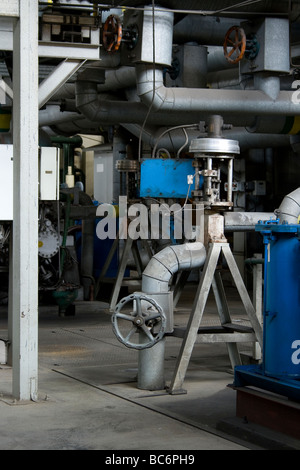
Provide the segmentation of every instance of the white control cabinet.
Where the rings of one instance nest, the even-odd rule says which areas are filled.
[[[0,221],[9,221],[13,220],[13,145],[0,145]]]

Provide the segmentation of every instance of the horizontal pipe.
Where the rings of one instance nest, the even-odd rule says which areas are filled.
[[[243,231],[250,230],[254,229],[256,224],[260,221],[268,221],[272,219],[276,220],[276,216],[274,213],[264,212],[251,212],[236,211],[232,212],[224,212],[224,225],[225,231]]]
[[[109,99],[104,95],[98,94],[98,88],[96,82],[82,81],[76,81],[76,108],[89,120],[94,123],[109,124],[130,123],[137,123],[142,124],[147,116],[147,124],[164,125],[173,125],[178,124],[178,115],[169,113],[168,111],[148,114],[148,107],[144,104],[138,101],[122,101]],[[191,112],[180,113],[180,122],[186,124],[191,124],[199,121],[199,112],[189,113]]]
[[[39,111],[39,126],[42,127],[46,125],[49,126],[71,121],[83,119],[84,118],[81,114],[77,112],[61,111],[59,105],[48,105],[46,108]]]
[[[175,44],[185,43],[191,41],[196,41],[200,44],[223,45],[226,33],[231,26],[240,22],[240,20],[229,18],[202,16],[190,14],[185,17],[174,26],[173,35],[173,40]]]
[[[275,100],[260,90],[222,90],[218,89],[180,88],[169,88],[165,87],[163,79],[163,71],[157,68],[153,71],[153,66],[148,64],[140,64],[136,66],[137,74],[137,90],[142,102],[156,111],[181,112],[188,112],[215,113],[223,115],[227,115],[231,113],[237,113],[256,116],[275,116],[279,115],[292,116],[300,116],[299,103],[293,101],[293,91],[279,91],[278,95]]]
[[[160,137],[167,128],[145,127],[142,132],[141,125],[125,123],[121,123],[122,126],[138,138],[141,136],[143,142],[153,147],[157,144],[157,148],[163,148],[171,152],[174,152],[181,148],[185,143],[186,139],[182,129],[173,130],[165,134],[161,139]],[[289,135],[284,135],[257,133],[250,133],[244,128],[236,128],[232,130],[223,132],[223,137],[227,139],[238,140],[241,151],[242,151],[252,148],[287,147],[290,145],[290,139]],[[187,151],[192,140],[201,137],[207,137],[207,134],[200,134],[199,131],[191,129],[187,129],[188,138],[188,142],[182,151]]]

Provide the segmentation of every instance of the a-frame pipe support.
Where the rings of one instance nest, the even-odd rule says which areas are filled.
[[[189,319],[175,368],[175,371],[168,390],[170,394],[182,393],[182,387],[195,342],[197,338],[198,332],[203,315],[209,293],[211,287],[216,288],[216,280],[215,276],[217,265],[221,252],[223,253],[245,309],[258,342],[262,347],[263,338],[262,327],[258,319],[254,308],[247,291],[228,243],[219,242],[210,244],[208,255],[204,266],[197,292]]]

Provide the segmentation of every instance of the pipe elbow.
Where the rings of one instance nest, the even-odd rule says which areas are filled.
[[[295,190],[289,194],[285,196],[277,212],[280,222],[282,223],[286,222],[292,224],[297,224],[300,214],[300,187]]]
[[[181,245],[168,246],[160,252],[154,255],[143,272],[142,281],[142,291],[146,293],[152,293],[168,292],[169,288],[169,282],[174,274],[179,271],[199,268],[203,266],[206,258],[206,251],[204,245],[198,241],[194,243],[188,243]]]
[[[168,89],[164,85],[163,77],[163,73],[161,69],[157,68],[153,69],[153,66],[148,64],[140,64],[136,66],[137,93],[143,103],[148,107],[151,106],[152,111],[158,111],[165,107],[167,103],[172,106],[168,97]]]
[[[77,81],[75,85],[76,107],[83,115],[89,119],[93,120],[93,119],[97,112],[98,97],[97,88],[97,84],[93,82]]]

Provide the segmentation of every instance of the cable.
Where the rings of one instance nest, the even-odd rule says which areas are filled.
[[[171,128],[167,129],[161,133],[157,139],[157,140],[152,152],[152,158],[156,158],[156,150],[160,139],[165,135],[170,132],[174,130],[186,128],[198,128],[198,125],[196,124],[193,124],[189,125],[181,125],[175,126]]]
[[[160,152],[162,152],[166,153],[166,154],[170,160],[171,158],[170,152],[166,149],[164,148],[160,148],[157,152],[159,156]]]
[[[173,213],[174,214],[180,212],[182,212],[186,205],[189,198],[190,189],[193,183],[194,182],[190,183],[189,183],[187,192],[184,204],[183,205],[180,209],[176,211],[172,211]],[[155,201],[159,203],[161,206],[166,208],[169,213],[171,213],[169,206],[165,203],[164,202],[162,203],[157,199],[152,197],[148,197],[144,199],[150,199]],[[193,181],[195,177],[196,175],[196,171],[192,177]]]
[[[250,5],[256,3],[263,1],[261,0],[246,0],[246,1],[223,8],[219,10],[213,12],[212,14],[216,14],[221,13],[225,11],[229,10],[233,8],[237,8]]]
[[[235,4],[228,7],[223,8],[219,10],[211,11],[213,10],[204,10],[196,9],[198,10],[184,9],[169,9],[167,10],[174,13],[187,14],[191,14],[195,15],[196,14],[200,15],[205,16],[215,15],[231,9],[233,8],[237,8],[250,5],[264,0],[246,0],[246,1]],[[96,2],[100,8],[112,9],[111,8],[126,10],[143,11],[146,9],[143,7],[132,6],[120,5],[114,5]],[[165,11],[165,9],[160,8],[156,6],[156,11]],[[39,4],[43,4],[47,5],[46,1]]]
[[[179,14],[186,14],[206,16],[213,16],[226,11],[229,10],[230,14],[232,15],[241,14],[241,12],[230,11],[231,8],[236,7],[241,7],[250,5],[264,0],[247,0],[249,1],[242,2],[223,9],[214,11],[210,10],[198,10],[176,9],[168,9],[168,11]],[[143,11],[146,9],[143,7],[136,7],[121,5],[115,5],[95,2],[99,7],[108,10],[113,9],[119,9],[123,11],[127,10],[138,11]],[[82,9],[90,9],[93,13],[92,6],[84,5],[73,4],[63,5],[55,4],[55,8],[70,8],[74,7]],[[39,6],[50,6],[50,4],[46,2],[39,2]],[[272,15],[272,12],[259,12],[259,15]],[[160,8],[156,6],[156,11],[165,11],[165,9]],[[279,13],[279,12],[275,14],[278,16],[285,15],[287,14],[283,12]],[[247,12],[248,15],[252,14],[257,15],[257,12]]]
[[[180,154],[183,149],[185,148],[188,143],[188,135],[184,127],[183,129],[182,129],[186,137],[186,141],[185,142],[179,150],[178,149],[177,155],[177,159],[179,159]]]

